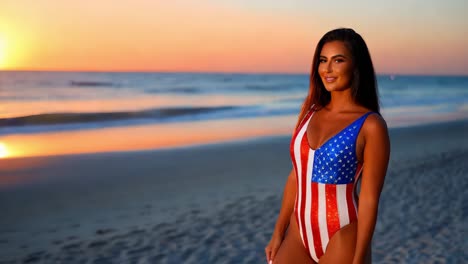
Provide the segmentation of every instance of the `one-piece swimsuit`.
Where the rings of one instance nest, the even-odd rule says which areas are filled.
[[[290,147],[291,156],[296,174],[297,188],[294,211],[303,244],[312,259],[317,262],[325,252],[328,242],[335,233],[345,226],[357,220],[357,205],[356,184],[362,169],[362,163],[358,162],[356,154],[356,143],[359,132],[366,118],[371,112],[366,113],[347,126],[315,150],[310,147],[307,135],[307,127],[315,111],[311,110],[304,118],[293,136]]]

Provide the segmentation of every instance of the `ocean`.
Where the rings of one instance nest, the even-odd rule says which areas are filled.
[[[220,120],[272,118],[287,118],[291,120],[287,126],[294,122],[308,89],[308,74],[248,74],[226,73],[158,73],[134,72],[130,73],[116,72],[46,72],[2,71],[0,75],[0,138],[15,135],[29,135],[69,131],[97,130],[114,127],[130,128],[159,124],[161,128],[166,124],[189,124],[194,127],[201,122],[211,120]],[[378,82],[382,115],[391,127],[401,127],[429,123],[437,123],[468,118],[468,76],[418,76],[378,75]]]

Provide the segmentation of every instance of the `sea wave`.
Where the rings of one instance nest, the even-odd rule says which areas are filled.
[[[145,93],[152,94],[168,94],[172,93],[179,94],[195,94],[202,93],[201,89],[196,87],[171,87],[167,88],[149,89],[145,89]]]
[[[210,113],[227,110],[232,110],[238,107],[234,106],[223,106],[219,107],[189,107],[167,108],[161,108],[139,111],[117,112],[106,112],[84,113],[50,113],[9,118],[0,119],[0,127],[13,127],[20,126],[43,125],[70,124],[71,123],[81,123],[98,122],[134,119],[149,119],[162,120],[173,117],[190,116],[203,113]]]
[[[73,80],[68,83],[72,86],[85,87],[112,87],[117,85],[116,83],[108,82],[90,81],[75,81]]]

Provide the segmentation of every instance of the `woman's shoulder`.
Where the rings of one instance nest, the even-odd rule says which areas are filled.
[[[379,113],[370,111],[370,113],[366,119],[362,127],[362,130],[364,130],[365,134],[369,135],[382,134],[386,134],[388,133],[388,129],[387,124],[385,120]]]

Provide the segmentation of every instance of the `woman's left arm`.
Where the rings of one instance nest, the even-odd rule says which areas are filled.
[[[361,184],[358,207],[358,218],[357,239],[353,264],[363,264],[371,241],[377,218],[378,206],[379,200],[385,177],[389,160],[390,152],[390,143],[387,126],[384,120],[380,116],[374,115],[370,115],[362,128],[365,138],[365,144],[363,154],[363,169],[361,177]]]

